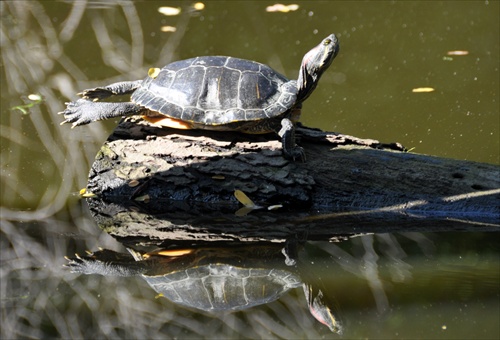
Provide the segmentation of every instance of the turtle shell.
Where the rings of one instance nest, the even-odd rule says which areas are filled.
[[[260,120],[279,117],[295,105],[297,97],[297,85],[295,80],[289,80],[266,65],[252,61],[229,57],[216,56],[214,57],[199,57],[175,62],[163,67],[156,76],[146,78],[141,85],[131,96],[132,101],[147,108],[151,111],[175,119],[191,123],[198,128],[202,126],[220,126],[234,123]]]
[[[277,269],[255,268],[243,268],[225,264],[212,264],[195,267],[163,275],[153,276],[143,275],[151,287],[168,299],[178,304],[206,311],[236,311],[271,302],[277,299],[288,290],[302,285],[300,279],[289,271]]]

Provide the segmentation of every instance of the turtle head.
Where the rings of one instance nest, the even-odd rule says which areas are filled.
[[[332,34],[327,37],[318,45],[309,51],[304,57],[302,61],[297,82],[298,92],[298,101],[301,102],[308,98],[317,85],[320,78],[324,71],[329,67],[339,51],[339,45],[337,37],[333,34]]]

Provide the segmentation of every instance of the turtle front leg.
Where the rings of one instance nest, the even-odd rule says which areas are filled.
[[[135,91],[141,84],[143,80],[138,80],[134,81],[127,81],[114,83],[103,87],[98,87],[91,89],[87,89],[77,94],[83,97],[82,98],[91,100],[95,101],[103,99],[108,98],[115,95],[124,95],[129,94]]]
[[[95,121],[117,117],[139,115],[147,110],[139,105],[129,102],[119,103],[95,102],[83,99],[78,100],[73,102],[67,103],[67,108],[58,114],[64,114],[65,120],[60,124],[72,123],[72,127],[88,124]]]
[[[81,256],[76,253],[74,258],[64,257],[69,262],[63,266],[70,268],[71,272],[75,273],[90,274],[97,274],[107,276],[121,276],[125,277],[139,275],[146,272],[148,268],[144,262],[135,262],[132,256],[105,249],[94,252],[87,252],[87,256]]]
[[[288,118],[283,118],[281,122],[281,128],[278,133],[281,138],[282,142],[284,157],[293,161],[298,160],[305,162],[306,158],[305,152],[303,148],[296,145],[295,140],[295,128],[293,122]]]

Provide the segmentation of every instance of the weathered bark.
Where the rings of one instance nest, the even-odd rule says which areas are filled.
[[[292,229],[297,229],[297,220],[309,223],[322,220],[322,228],[327,226],[333,216],[357,216],[350,222],[344,221],[343,227],[335,226],[337,234],[355,229],[357,225],[371,226],[355,232],[364,232],[380,228],[381,217],[385,222],[398,216],[392,225],[431,226],[438,220],[458,220],[466,223],[466,227],[479,223],[486,229],[498,228],[500,197],[500,166],[440,158],[404,152],[402,146],[396,143],[390,144],[300,127],[298,131],[308,159],[305,163],[289,162],[282,157],[281,144],[274,136],[205,131],[180,131],[153,127],[142,121],[127,119],[120,124],[101,149],[92,168],[87,189],[104,199],[125,206],[134,204],[155,210],[158,202],[175,202],[177,207],[170,209],[170,223],[187,227],[195,225],[206,216],[206,222],[216,217],[212,212],[233,214],[241,206],[234,196],[235,189],[243,191],[259,206],[280,205],[280,209],[273,211],[255,211],[249,215],[259,215],[261,225],[268,218],[270,231],[287,212],[303,214],[287,221]],[[232,234],[244,235],[249,229],[241,224],[238,234],[231,220]],[[321,211],[323,217],[310,217],[310,211]],[[279,230],[270,237],[282,239],[286,232],[280,233]],[[163,208],[173,207],[173,203],[163,203]],[[223,227],[216,232],[228,232]]]

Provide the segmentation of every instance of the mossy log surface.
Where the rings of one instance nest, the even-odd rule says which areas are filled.
[[[384,144],[372,139],[365,139],[298,126],[299,143],[306,151],[307,159],[305,163],[288,161],[282,157],[280,141],[273,135],[249,135],[227,132],[163,129],[152,126],[139,119],[128,118],[122,121],[100,150],[90,172],[87,190],[107,201],[123,206],[140,205],[142,209],[157,207],[157,202],[169,202],[161,205],[167,210],[183,216],[178,223],[187,227],[214,211],[234,212],[242,206],[234,196],[235,190],[241,190],[257,205],[265,208],[253,211],[248,216],[294,216],[300,213],[303,222],[324,220],[319,228],[331,236],[333,228],[336,233],[385,231],[394,231],[394,227],[400,231],[433,229],[436,220],[446,220],[448,225],[458,225],[447,230],[498,230],[500,214],[500,166],[442,158],[405,152],[399,143]],[[338,220],[339,216],[355,216],[359,216],[353,221],[344,223]],[[253,228],[239,225],[239,236]],[[237,232],[233,229],[218,229],[218,233]],[[269,227],[279,231],[274,218]],[[331,217],[337,218],[335,227],[331,227]],[[311,217],[310,212],[316,212],[322,217]],[[274,232],[273,237],[282,238],[289,230],[280,236]],[[271,206],[278,206],[277,210],[266,210]],[[370,217],[360,221],[361,215]],[[395,223],[384,223],[381,218]]]

